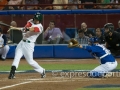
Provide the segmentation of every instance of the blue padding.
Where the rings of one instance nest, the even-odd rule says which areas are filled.
[[[15,54],[16,45],[12,45],[11,44],[10,49],[7,55],[7,58],[14,58]]]
[[[8,15],[7,11],[0,11],[0,15]]]
[[[86,50],[78,48],[68,48],[67,45],[63,44],[65,45],[39,45],[37,46],[36,44],[35,49],[33,55],[34,58],[94,58],[89,54],[90,53],[86,51]],[[7,58],[14,58],[15,54],[16,45],[10,45],[10,49],[7,55]]]
[[[72,12],[70,13],[75,14],[102,14],[102,10],[92,10],[86,9],[88,10],[82,9],[84,10],[72,10]]]
[[[54,45],[54,57],[57,58],[91,58],[93,57],[89,54],[90,53],[86,51],[86,50],[78,48],[68,48],[67,45]]]
[[[41,10],[40,12],[43,14],[71,14],[71,10]]]
[[[8,11],[8,14],[30,14],[28,15],[32,14],[35,14],[36,12],[40,12],[40,10],[12,10]]]
[[[103,14],[111,14],[120,13],[120,9],[105,9],[104,11],[103,9]]]
[[[53,58],[53,45],[42,45],[40,46],[35,46],[35,49],[33,54],[34,58]]]
[[[82,9],[84,10],[80,9],[82,10],[8,10],[0,11],[0,15],[5,15],[9,14],[7,15],[12,14],[34,14],[39,11],[40,12],[43,14],[107,14],[120,13],[120,9]]]

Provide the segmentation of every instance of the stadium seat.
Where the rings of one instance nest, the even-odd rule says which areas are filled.
[[[88,30],[91,30],[94,34],[95,32],[95,28],[88,28]]]
[[[70,38],[75,38],[75,36],[76,28],[67,28],[66,27],[65,32]]]
[[[23,36],[22,37],[22,32],[17,30],[11,30],[10,33],[10,37],[13,43],[14,43],[18,44],[21,40]]]
[[[36,41],[36,44],[42,44],[43,37],[43,33],[41,33],[38,37]]]
[[[103,36],[104,32],[104,28],[101,28],[102,34]]]

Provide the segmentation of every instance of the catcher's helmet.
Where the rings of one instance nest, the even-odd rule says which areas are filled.
[[[42,14],[38,12],[36,13],[35,14],[33,19],[36,19],[40,21],[41,22],[43,18]]]
[[[97,37],[93,37],[89,39],[89,42],[92,44],[100,41],[99,40]]]
[[[104,25],[104,28],[108,28],[110,32],[113,32],[114,30],[114,25],[112,23],[108,23]]]

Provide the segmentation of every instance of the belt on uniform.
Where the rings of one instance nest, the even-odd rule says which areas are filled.
[[[25,40],[23,39],[24,42],[31,43],[31,41],[27,40]]]
[[[108,62],[106,63],[112,64],[116,63],[114,62]]]

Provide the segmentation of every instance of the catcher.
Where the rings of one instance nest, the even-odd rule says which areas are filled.
[[[117,67],[117,62],[113,56],[112,55],[110,51],[111,50],[109,50],[104,46],[100,44],[99,45],[99,41],[97,37],[92,37],[91,39],[90,37],[89,44],[88,46],[83,46],[76,41],[75,39],[71,39],[69,42],[68,47],[73,48],[73,47],[77,47],[87,50],[89,52],[96,58],[100,61],[100,65],[95,68],[96,69],[91,70],[88,74],[89,77],[95,78],[106,77],[108,71],[109,72],[113,70]]]

